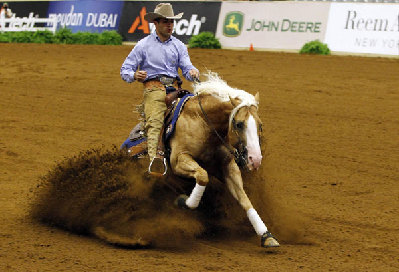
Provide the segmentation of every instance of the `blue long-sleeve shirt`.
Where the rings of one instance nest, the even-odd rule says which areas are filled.
[[[191,81],[193,80],[189,74],[190,69],[196,69],[192,64],[188,54],[188,51],[185,45],[178,39],[172,36],[167,41],[162,42],[157,35],[155,31],[153,33],[139,41],[127,57],[122,65],[120,73],[123,80],[130,83],[134,81],[134,74],[137,69],[147,71],[147,79],[151,79],[158,75],[166,75],[172,77],[178,77],[178,68],[180,68],[184,77]]]

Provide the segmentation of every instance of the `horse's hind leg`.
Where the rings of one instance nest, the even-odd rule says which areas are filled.
[[[278,247],[279,244],[275,238],[271,235],[266,226],[254,208],[245,191],[244,192],[243,183],[240,170],[234,160],[232,160],[224,167],[224,172],[227,185],[229,190],[235,199],[236,199],[246,212],[249,219],[256,232],[261,238],[261,246],[266,247]]]
[[[196,184],[194,188],[189,197],[183,195],[178,198],[175,202],[180,206],[187,207],[191,209],[197,208],[204,192],[205,188],[209,181],[208,174],[192,157],[192,156],[186,153],[179,153],[177,157],[171,160],[172,167],[175,174],[179,175],[184,177],[195,178]]]

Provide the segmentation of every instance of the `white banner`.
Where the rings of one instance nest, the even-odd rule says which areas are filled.
[[[34,17],[33,13],[29,13],[29,17],[24,17],[20,18],[15,16],[15,14],[10,18],[0,18],[0,32],[7,32],[28,31],[41,31],[48,30],[55,33],[57,29],[57,22],[56,18],[40,18]],[[40,27],[35,24],[43,24],[48,26],[42,26]]]
[[[252,43],[254,48],[275,49],[293,49],[298,50],[307,42],[318,39],[323,42],[325,33],[329,7],[329,3],[301,2],[222,2],[221,10],[219,18],[216,36],[220,41],[223,47],[240,47],[249,48]]]
[[[331,5],[325,42],[332,51],[336,51],[360,53],[384,54],[391,55],[399,55],[399,4],[359,4],[337,3],[332,3]]]

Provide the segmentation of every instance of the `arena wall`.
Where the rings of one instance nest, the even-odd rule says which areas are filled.
[[[280,2],[266,1],[171,1],[174,6],[175,12],[184,12],[183,18],[176,21],[174,35],[186,43],[192,36],[204,31],[212,31],[221,42],[223,48],[247,49],[252,45],[255,49],[281,51],[287,50],[298,51],[307,42],[314,40],[319,40],[327,44],[333,52],[372,54],[399,56],[399,3],[352,3],[289,1]],[[58,27],[68,27],[74,32],[81,31],[100,32],[107,30],[116,30],[122,35],[125,41],[136,42],[154,30],[154,26],[143,19],[145,13],[153,10],[158,1],[102,1],[87,0],[83,1],[8,1],[10,7],[17,17],[57,17]]]

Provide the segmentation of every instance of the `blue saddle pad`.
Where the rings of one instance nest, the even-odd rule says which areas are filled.
[[[125,148],[128,149],[141,143],[148,140],[147,139],[146,137],[141,138],[137,140],[132,141],[130,138],[131,137],[128,137],[121,146],[120,148],[123,149]]]

